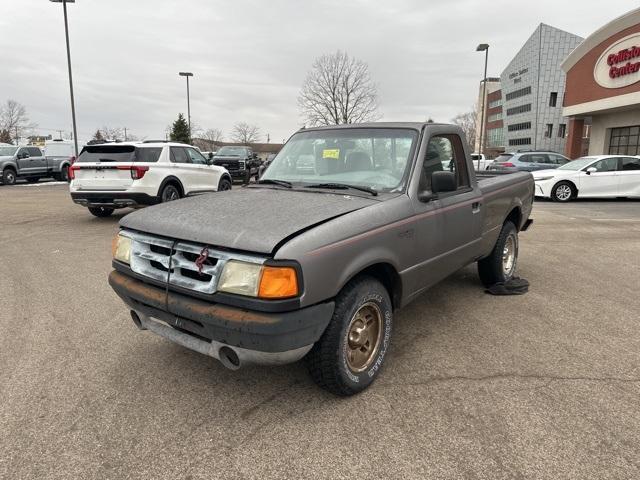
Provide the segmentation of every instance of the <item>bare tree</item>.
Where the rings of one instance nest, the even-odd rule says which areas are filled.
[[[16,101],[9,98],[4,105],[0,105],[0,130],[4,130],[8,131],[10,135],[14,135],[14,138],[27,137],[36,126],[35,124],[31,123],[27,114],[26,109],[23,105]]]
[[[215,142],[219,142],[223,141],[223,133],[221,129],[214,128],[211,128],[204,131],[201,130],[197,135],[194,132],[192,140],[192,144],[197,147],[204,151],[215,150]]]
[[[200,136],[200,138],[213,142],[218,142],[223,141],[223,132],[221,129],[215,128],[210,128],[203,132]]]
[[[466,137],[468,144],[472,151],[474,148],[476,135],[477,121],[477,113],[475,107],[472,107],[471,111],[465,113],[459,114],[450,121],[455,124],[461,127]]]
[[[117,141],[124,140],[124,132],[122,128],[117,127],[111,128],[113,127],[103,126],[100,130],[104,140],[114,141],[119,140]],[[129,138],[129,135],[126,137]]]
[[[312,126],[325,125],[346,124],[377,120],[380,116],[377,111],[377,89],[370,76],[367,64],[355,58],[349,57],[347,53],[338,51],[333,54],[323,55],[315,60],[306,78],[298,98],[298,104],[305,121]]]
[[[231,137],[234,142],[243,143],[250,143],[257,142],[260,137],[260,131],[259,127],[249,124],[245,122],[240,122],[235,124],[231,133]]]

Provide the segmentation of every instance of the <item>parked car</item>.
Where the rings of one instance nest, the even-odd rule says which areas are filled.
[[[68,181],[69,177],[68,170],[75,160],[75,147],[73,141],[65,140],[53,140],[45,142],[44,153],[49,167],[54,178],[61,181]],[[83,145],[79,145],[79,150],[83,149]]]
[[[551,169],[556,168],[569,162],[569,158],[554,152],[540,151],[530,152],[504,153],[499,156],[488,166],[487,170],[508,171],[533,171],[545,169]]]
[[[116,143],[88,145],[83,148],[77,160],[69,170],[71,180],[70,189],[71,197],[75,203],[87,207],[92,214],[99,217],[105,217],[111,215],[115,209],[127,207],[135,208],[173,200],[202,193],[227,190],[231,189],[231,175],[222,167],[210,165],[200,152],[193,147],[180,143],[163,143]]]
[[[519,249],[518,234],[529,226],[534,186],[530,172],[475,177],[462,131],[458,126],[432,123],[377,123],[313,128],[298,131],[288,141],[258,183],[225,194],[162,205],[129,214],[120,220],[121,229],[113,242],[114,261],[109,283],[130,309],[134,325],[221,361],[227,368],[236,369],[247,363],[286,364],[305,357],[312,377],[321,386],[339,395],[350,395],[365,389],[378,375],[389,348],[394,314],[432,285],[476,260],[481,280],[487,285],[508,280],[515,274]],[[316,159],[314,172],[299,172],[296,160],[310,150]],[[454,161],[453,172],[441,168],[444,160]],[[388,147],[374,152],[374,143]]]
[[[475,170],[478,171],[486,170],[493,162],[493,160],[488,160],[484,154],[472,153],[471,156],[472,162]]]
[[[269,154],[264,162],[260,165],[259,170],[259,178],[262,177],[263,173],[272,162],[273,160],[276,156],[276,154]]]
[[[42,177],[50,176],[46,158],[41,149],[36,146],[0,146],[0,172],[3,185],[14,185],[17,179],[22,178],[26,179],[30,183],[36,182]]]
[[[583,157],[565,164],[556,169],[537,171],[533,174],[536,188],[535,196],[546,197],[559,202],[567,202],[573,199],[590,197],[599,198],[634,197],[640,197],[640,157],[608,155]]]
[[[213,164],[226,168],[231,175],[234,181],[241,181],[247,185],[252,177],[258,178],[259,174],[259,168],[261,163],[257,155],[250,147],[242,146],[222,146],[213,158]]]

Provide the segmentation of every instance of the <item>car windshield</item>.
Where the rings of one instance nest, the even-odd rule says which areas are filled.
[[[304,186],[324,184],[341,184],[347,186],[363,187],[379,191],[400,191],[404,188],[417,138],[417,131],[407,129],[359,128],[348,129],[329,129],[296,133],[277,155],[263,176],[262,180],[280,180]]]
[[[16,153],[17,147],[9,146],[0,146],[0,156],[12,156]]]
[[[579,170],[585,167],[591,163],[596,160],[596,157],[583,157],[576,160],[567,163],[558,167],[558,170]]]
[[[246,150],[245,148],[241,147],[231,147],[228,146],[220,148],[216,154],[216,156],[241,156],[245,154]]]

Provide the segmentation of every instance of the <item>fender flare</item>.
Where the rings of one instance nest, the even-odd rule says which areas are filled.
[[[7,163],[3,164],[1,171],[0,169],[0,174],[6,170],[6,169],[10,169],[13,170],[18,176],[18,171],[17,164],[14,162],[5,162]]]
[[[170,175],[163,180],[160,185],[157,192],[157,197],[160,198],[161,193],[165,186],[169,183],[176,183],[180,189],[183,197],[184,195],[185,197],[186,193],[184,187],[181,182],[178,178],[172,175]]]

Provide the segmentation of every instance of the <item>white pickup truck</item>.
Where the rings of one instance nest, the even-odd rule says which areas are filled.
[[[493,160],[488,160],[484,154],[472,153],[471,158],[473,166],[476,171],[482,171],[487,170],[489,165],[493,164]]]

